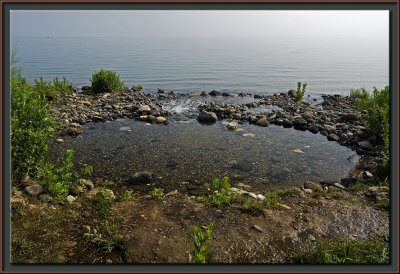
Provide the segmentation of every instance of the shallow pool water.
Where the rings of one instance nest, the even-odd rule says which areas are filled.
[[[62,154],[69,147],[76,151],[77,163],[93,165],[94,169],[93,177],[124,183],[134,172],[145,171],[153,172],[163,184],[172,186],[184,181],[193,181],[208,182],[217,177],[228,176],[236,182],[243,182],[265,190],[276,187],[300,185],[305,179],[316,180],[340,180],[353,168],[358,158],[353,151],[334,142],[328,141],[325,136],[276,126],[262,127],[247,124],[239,125],[239,131],[231,131],[225,128],[225,122],[219,121],[212,125],[202,125],[193,119],[172,122],[168,125],[149,124],[127,119],[123,119],[110,122],[85,124],[83,134],[76,137],[64,137],[64,144],[52,144],[51,151],[54,158]]]

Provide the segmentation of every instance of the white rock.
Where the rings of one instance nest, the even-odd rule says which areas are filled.
[[[255,134],[251,133],[244,133],[243,136],[246,137],[255,137]]]
[[[256,198],[257,196],[257,199],[261,200],[265,200],[265,196],[261,194],[257,194]]]
[[[64,140],[60,138],[55,141],[58,143],[64,143]]]
[[[304,152],[300,149],[294,149],[293,151],[294,153],[298,153],[303,154]]]
[[[71,203],[75,201],[76,199],[77,198],[71,195],[68,195],[67,198],[66,198],[69,203]]]
[[[119,130],[122,131],[131,131],[131,127],[127,126],[123,126],[125,127],[120,127]]]
[[[313,190],[309,189],[304,189],[305,194],[306,193],[311,194],[313,193]]]

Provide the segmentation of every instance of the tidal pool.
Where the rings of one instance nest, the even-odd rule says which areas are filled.
[[[192,181],[209,182],[215,178],[229,176],[233,182],[244,182],[257,189],[267,190],[272,188],[301,185],[304,180],[339,180],[347,175],[354,166],[358,158],[355,152],[334,142],[328,141],[326,137],[318,134],[275,126],[262,127],[246,124],[239,125],[239,131],[230,131],[225,126],[225,122],[219,121],[212,125],[202,125],[194,119],[183,121],[174,121],[167,125],[149,124],[127,119],[122,119],[111,122],[97,123],[87,123],[82,134],[76,137],[64,137],[64,144],[51,144],[51,153],[54,158],[61,155],[68,148],[75,149],[77,162],[94,166],[93,177],[106,179],[118,183],[124,183],[134,172],[147,171],[154,173],[163,185],[173,187],[184,181]]]

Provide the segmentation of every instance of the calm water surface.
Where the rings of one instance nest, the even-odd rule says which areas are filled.
[[[305,81],[309,84],[308,88],[309,94],[334,93],[346,93],[351,88],[364,87],[371,90],[373,86],[380,88],[388,84],[389,49],[387,41],[369,39],[317,38],[117,38],[95,38],[42,38],[14,37],[10,48],[16,53],[18,65],[23,68],[23,72],[30,82],[41,76],[48,80],[64,76],[78,86],[90,84],[90,77],[93,72],[102,68],[116,70],[128,85],[143,84],[146,91],[154,91],[158,88],[188,92],[206,90],[250,91],[254,93],[267,94],[284,91],[295,88],[297,81]]]

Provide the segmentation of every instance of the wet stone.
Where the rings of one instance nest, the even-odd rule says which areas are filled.
[[[131,184],[145,184],[150,182],[151,181],[153,177],[151,173],[146,171],[144,172],[138,172],[134,174],[131,178],[129,178],[128,182]]]
[[[232,169],[233,169],[245,172],[249,172],[253,170],[253,165],[251,163],[245,162],[240,162],[232,165]]]

